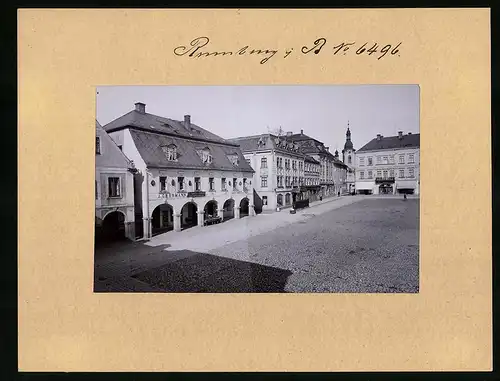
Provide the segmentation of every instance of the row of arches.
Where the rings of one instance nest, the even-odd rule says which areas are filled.
[[[174,229],[174,210],[171,204],[164,203],[159,205],[153,210],[151,223],[152,233],[154,235],[169,231]],[[225,201],[220,211],[219,204],[216,200],[210,200],[204,205],[203,210],[204,214],[203,218],[206,220],[215,217],[222,217],[223,221],[229,220],[235,217],[235,202],[232,198]],[[184,204],[180,210],[180,226],[182,230],[198,225],[198,206],[195,202],[189,201]],[[249,199],[245,197],[239,202],[240,214],[240,218],[249,215]]]

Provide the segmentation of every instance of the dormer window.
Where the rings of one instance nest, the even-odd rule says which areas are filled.
[[[209,148],[207,147],[206,147],[203,149],[198,151],[198,153],[201,159],[204,164],[211,164],[213,159]]]
[[[176,161],[177,159],[177,149],[176,145],[172,144],[162,147],[162,148],[167,158],[167,160],[172,161]]]
[[[239,164],[239,158],[237,154],[230,154],[232,155],[228,155],[228,158],[233,165],[234,166],[238,166]]]

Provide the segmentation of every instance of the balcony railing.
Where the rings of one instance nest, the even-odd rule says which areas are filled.
[[[393,183],[395,182],[395,177],[376,177],[375,180],[376,183],[382,183],[386,182]]]

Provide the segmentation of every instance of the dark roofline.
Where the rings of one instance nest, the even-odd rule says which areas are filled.
[[[399,150],[413,148],[420,148],[420,133],[411,133],[409,134],[403,135],[403,137],[407,136],[411,136],[413,137],[418,136],[418,144],[409,144],[406,146],[401,146],[386,148],[376,148],[371,149],[364,148],[368,146],[373,142],[378,140],[376,139],[378,138],[374,138],[367,143],[356,152],[371,152],[376,151],[395,150]],[[380,141],[383,141],[387,139],[391,139],[398,138],[398,135],[395,135],[391,136],[382,136]]]
[[[190,170],[203,170],[217,172],[242,172],[255,173],[255,170],[251,169],[247,170],[234,168],[235,169],[224,169],[210,168],[199,166],[200,167],[194,166],[173,166],[169,164],[168,166],[151,165],[147,165],[148,168],[163,169],[169,169]]]
[[[109,133],[114,132],[125,129],[133,129],[149,133],[163,135],[188,140],[192,140],[209,143],[213,144],[217,144],[235,147],[239,147],[239,144],[229,142],[226,138],[224,141],[225,142],[208,139],[201,138],[192,136],[188,136],[172,133],[161,131],[152,131],[151,129],[130,125],[126,125],[122,126],[116,127],[105,131]]]

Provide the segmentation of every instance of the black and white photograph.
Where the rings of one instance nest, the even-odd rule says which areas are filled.
[[[420,90],[418,85],[368,85],[158,86],[98,86],[96,90],[94,293],[419,293],[420,155]]]

